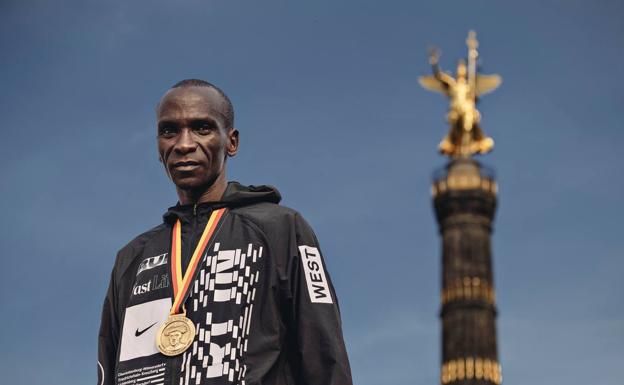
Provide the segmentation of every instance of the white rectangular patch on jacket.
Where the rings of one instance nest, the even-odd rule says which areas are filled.
[[[300,255],[304,270],[308,291],[312,303],[333,303],[324,270],[319,250],[315,247],[301,245],[299,247]]]
[[[168,317],[172,302],[170,298],[164,298],[157,300],[148,302],[126,308],[125,316],[122,331],[121,345],[119,362],[151,355],[159,353],[156,343],[156,335],[161,325]]]

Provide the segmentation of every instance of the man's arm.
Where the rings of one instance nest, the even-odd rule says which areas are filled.
[[[296,249],[292,251],[296,256],[291,266],[292,319],[289,332],[294,343],[295,357],[293,364],[296,371],[297,384],[308,385],[352,385],[350,366],[343,338],[338,302],[315,235],[310,227],[301,216],[297,215],[295,220],[296,234]]]
[[[118,344],[119,344],[119,325],[116,307],[117,302],[115,278],[113,269],[108,289],[103,305],[98,341],[98,385],[114,385],[114,377]]]

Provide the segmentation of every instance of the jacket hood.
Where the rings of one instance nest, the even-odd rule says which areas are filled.
[[[254,203],[265,202],[277,204],[281,201],[281,195],[275,187],[269,185],[265,185],[253,186],[255,185],[244,186],[237,182],[229,182],[223,196],[219,202],[224,203],[229,207],[248,205]]]
[[[233,181],[228,183],[227,187],[223,195],[219,201],[194,204],[182,205],[178,202],[175,206],[169,208],[163,216],[164,221],[169,223],[173,222],[177,218],[182,218],[193,212],[200,213],[210,211],[216,208],[226,207],[231,208],[243,206],[263,202],[278,204],[281,199],[281,195],[275,187],[267,185],[254,186],[254,185],[245,186],[237,182]]]

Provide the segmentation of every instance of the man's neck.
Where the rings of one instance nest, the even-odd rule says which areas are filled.
[[[214,183],[207,188],[199,190],[185,190],[177,188],[180,205],[197,204],[207,202],[214,202],[220,200],[227,187],[227,183],[225,177],[220,175]]]

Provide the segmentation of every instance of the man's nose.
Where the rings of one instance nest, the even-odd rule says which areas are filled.
[[[189,153],[195,151],[197,147],[197,143],[194,139],[191,130],[187,129],[182,129],[179,136],[174,149],[176,152],[184,154]]]

